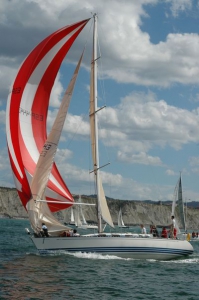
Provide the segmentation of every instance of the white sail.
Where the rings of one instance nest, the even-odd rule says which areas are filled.
[[[73,207],[71,207],[71,212],[70,221],[70,225],[74,225],[75,224],[74,211]]]
[[[118,227],[123,228],[127,228],[129,227],[125,225],[123,220],[122,213],[121,207],[118,214]]]
[[[178,190],[178,206],[180,219],[182,227],[183,230],[186,231],[186,225],[185,218],[184,205],[182,193],[182,180],[181,175],[179,179]]]
[[[47,203],[43,202],[35,202],[38,200],[45,199],[45,192],[54,159],[58,144],[65,120],[74,87],[80,66],[82,60],[83,54],[82,54],[68,87],[64,96],[60,107],[52,128],[51,131],[41,152],[32,181],[30,186],[32,195],[32,199],[28,203],[27,209],[29,214],[30,221],[32,226],[35,231],[38,231],[38,228],[41,228],[41,223],[45,222],[48,227],[50,233],[51,232],[67,228],[59,222],[53,215],[50,210]]]
[[[78,205],[75,209],[75,223],[76,227],[81,227],[82,226],[82,222],[80,218],[80,208]]]
[[[82,222],[83,225],[87,225],[87,221],[86,220],[83,212],[82,207],[80,207],[80,211]]]
[[[80,211],[82,225],[87,225],[87,221],[86,221],[82,208],[82,206],[80,206],[79,213]],[[78,202],[81,203],[82,202],[81,199],[81,195],[79,195],[79,197]]]
[[[122,213],[121,208],[120,208],[118,216],[118,227],[120,227],[124,226],[124,225],[122,217]]]
[[[90,119],[91,137],[92,155],[93,159],[94,171],[96,182],[97,189],[98,209],[98,222],[99,232],[103,231],[102,230],[101,222],[101,218],[112,227],[114,227],[107,203],[101,180],[99,168],[99,164],[98,141],[98,133],[97,110],[97,41],[96,37],[97,33],[97,25],[96,23],[98,19],[94,18],[94,24],[93,47],[93,52],[91,64],[91,70],[90,93]]]
[[[181,173],[180,176],[175,188],[174,193],[174,197],[172,205],[172,215],[175,215],[176,206],[178,206],[179,216],[180,220],[179,220],[182,226],[182,228],[185,232],[186,230],[186,225],[185,218],[184,205],[182,193],[182,186]],[[176,224],[177,232],[180,233],[180,230],[177,218],[176,219]]]

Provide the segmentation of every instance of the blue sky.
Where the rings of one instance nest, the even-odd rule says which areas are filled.
[[[1,1],[0,6],[0,34],[2,43],[0,49],[0,133],[1,137],[0,152],[0,186],[14,186],[7,153],[5,127],[5,114],[8,91],[11,84],[21,63],[31,50],[46,36],[59,28],[91,16],[91,12],[97,12],[99,21],[99,41],[101,52],[101,58],[99,62],[99,106],[107,105],[99,114],[100,128],[100,164],[112,163],[101,170],[106,195],[113,198],[133,200],[172,200],[174,187],[182,170],[184,199],[199,200],[199,80],[199,1],[183,0],[103,0],[99,1],[87,0],[66,1],[16,0],[14,1]],[[80,72],[56,158],[57,165],[64,179],[72,193],[93,194],[93,175],[88,173],[92,168],[90,147],[88,111],[89,98],[88,94],[91,35],[90,22],[76,41],[61,68],[52,91],[48,120],[48,129],[50,129],[62,96],[86,41],[88,41],[83,67]]]

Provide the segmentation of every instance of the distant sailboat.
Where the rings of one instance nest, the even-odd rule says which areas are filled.
[[[67,210],[63,211],[64,215],[64,224],[67,225],[73,225],[71,226],[75,225],[74,213],[74,209],[72,206],[70,209],[70,218],[68,218]]]
[[[75,223],[76,227],[80,228],[81,229],[98,229],[98,226],[97,225],[89,224],[87,222],[84,215],[83,211],[82,206],[77,206],[75,210]],[[80,203],[82,202],[81,195],[79,195],[79,199],[78,202]]]
[[[75,225],[74,211],[73,207],[69,208],[71,209],[71,213],[69,225]]]
[[[118,216],[118,227],[121,228],[129,228],[129,226],[126,226],[124,223],[122,216],[122,212],[121,208],[120,208]]]
[[[174,199],[172,205],[172,215],[174,215],[176,220],[177,224],[176,223],[178,234],[180,234],[181,233],[180,228],[181,228],[183,232],[186,232],[186,222],[185,215],[184,204],[182,190],[182,177],[180,172],[180,176],[175,188],[174,195]],[[176,204],[178,208],[179,218],[179,219],[178,221],[177,219],[175,214],[176,208]],[[180,227],[178,222],[179,221],[180,221],[181,226]]]
[[[50,95],[57,73],[64,58],[73,43],[87,23],[89,19],[65,27],[50,35],[37,46],[23,62],[14,81],[8,100],[6,116],[6,127],[8,150],[16,187],[21,200],[28,214],[33,233],[29,236],[40,253],[56,250],[64,250],[72,252],[94,252],[142,259],[171,259],[189,255],[193,253],[193,247],[188,241],[154,238],[136,237],[132,234],[118,233],[103,233],[102,221],[113,227],[113,223],[106,200],[100,173],[98,142],[98,113],[99,109],[97,103],[97,62],[99,57],[97,53],[97,15],[93,14],[94,27],[92,40],[93,40],[91,67],[90,94],[90,120],[93,168],[97,193],[97,205],[98,233],[73,237],[59,237],[68,228],[59,222],[53,213],[75,205],[73,197],[53,162],[64,123],[83,54],[80,59],[64,96],[52,129],[47,137],[46,130],[46,124]],[[43,222],[48,226],[50,237],[40,237],[41,226]]]

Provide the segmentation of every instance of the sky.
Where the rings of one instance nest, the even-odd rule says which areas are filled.
[[[100,167],[110,162],[108,166],[101,168],[101,175],[106,196],[118,199],[131,200],[146,200],[161,201],[173,199],[174,188],[182,171],[183,197],[188,201],[199,201],[199,23],[199,0],[56,0],[5,0],[0,2],[0,124],[0,186],[14,187],[14,183],[7,152],[6,140],[5,117],[8,91],[23,60],[36,45],[47,36],[61,27],[92,17],[92,13],[98,13],[99,56],[98,65],[98,107],[107,106],[99,112],[99,137]],[[61,99],[85,44],[86,52],[77,82],[55,160],[59,170],[71,193],[78,194],[94,194],[90,143],[89,128],[89,70],[92,36],[92,19],[79,36],[61,66],[52,91],[47,123],[49,132],[57,112]]]

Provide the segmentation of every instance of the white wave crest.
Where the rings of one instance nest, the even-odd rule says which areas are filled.
[[[104,255],[97,253],[91,253],[79,252],[71,253],[67,252],[67,254],[80,258],[92,259],[107,260],[133,260],[129,258],[124,258],[113,255]]]

